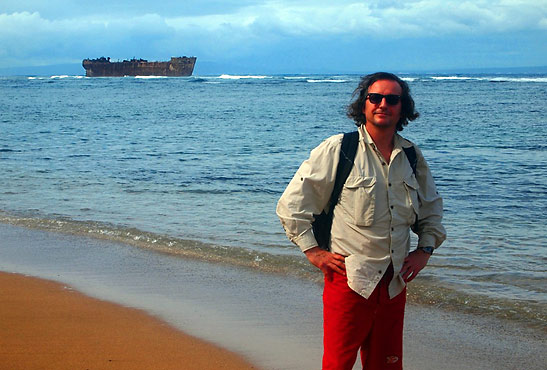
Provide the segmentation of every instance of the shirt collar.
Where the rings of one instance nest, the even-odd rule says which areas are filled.
[[[411,145],[413,144],[401,136],[396,132],[394,138],[394,150],[402,150],[403,147],[406,148],[413,146]],[[363,124],[358,127],[358,130],[360,134],[360,140],[367,144],[371,145],[375,143],[366,129],[364,124]]]

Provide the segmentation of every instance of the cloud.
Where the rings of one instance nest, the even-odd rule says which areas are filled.
[[[421,1],[396,1],[367,4],[360,2],[333,3],[329,2],[267,2],[263,4],[244,7],[230,14],[210,14],[199,16],[183,16],[167,18],[168,23],[176,29],[186,29],[189,25],[213,32],[229,27],[240,29],[268,29],[290,35],[361,34],[365,32],[386,38],[396,38],[402,35],[421,36],[436,34],[471,33],[475,32],[486,33],[525,29],[540,29],[547,18],[547,3],[533,0],[509,1],[454,1],[425,0]]]
[[[240,8],[260,3],[260,0],[187,0],[183,1],[175,0],[150,1],[146,0],[119,0],[113,1],[99,0],[91,1],[69,0],[1,0],[0,5],[0,13],[14,13],[26,11],[30,13],[38,12],[44,17],[51,20],[58,19],[90,16],[97,17],[103,16],[128,17],[150,13],[165,16],[176,14],[191,16],[207,14],[229,14]]]
[[[99,1],[84,3],[71,0],[50,0],[47,5],[41,0],[16,1],[4,0],[0,6],[0,67],[19,65],[75,62],[83,58],[105,55],[122,58],[136,56],[150,59],[170,57],[179,52],[211,59],[226,59],[257,54],[295,41],[305,45],[305,39],[318,46],[322,40],[337,40],[341,43],[359,40],[390,41],[401,39],[433,39],[498,35],[528,32],[544,33],[547,28],[547,2],[534,0],[488,0],[464,1],[450,0],[368,1],[286,0],[271,1],[241,0],[162,1],[122,0],[114,2]]]
[[[38,13],[21,12],[10,14],[0,14],[0,63],[6,65],[16,65],[26,59],[25,63],[46,64],[53,62],[61,63],[72,62],[81,58],[83,54],[100,52],[112,52],[117,50],[130,49],[136,45],[151,40],[159,40],[169,36],[169,29],[162,18],[157,15],[145,15],[128,18],[103,17],[99,18],[87,17],[53,20],[45,19]]]

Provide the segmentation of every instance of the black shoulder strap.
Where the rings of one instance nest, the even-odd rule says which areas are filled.
[[[330,206],[329,213],[333,211],[334,207],[338,201],[339,196],[353,166],[359,140],[359,135],[358,131],[347,133],[345,133],[343,137],[342,142],[339,161],[336,174],[336,178],[332,194],[329,202]]]
[[[416,174],[417,161],[417,157],[416,152],[414,146],[412,146],[407,148],[403,147],[402,149],[403,149],[406,155],[411,167],[414,174],[415,176]]]
[[[414,146],[412,146],[407,148],[403,147],[403,149],[406,155],[413,172],[416,177],[417,158],[416,151]],[[419,231],[418,230],[419,224],[419,219],[417,216],[415,222],[411,227],[411,229],[415,232]]]

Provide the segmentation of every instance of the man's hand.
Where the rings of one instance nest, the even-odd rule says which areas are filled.
[[[314,247],[304,252],[309,261],[315,266],[319,268],[323,272],[325,277],[328,281],[332,281],[332,273],[338,273],[345,276],[345,257],[341,255],[329,252],[318,247]]]
[[[431,255],[422,250],[418,249],[413,251],[405,258],[403,266],[401,270],[402,276],[405,282],[409,282],[413,280],[418,274],[426,265]]]

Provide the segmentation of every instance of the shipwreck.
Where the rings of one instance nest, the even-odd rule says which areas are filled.
[[[126,60],[119,62],[111,62],[109,57],[107,58],[103,57],[95,59],[84,59],[82,64],[86,72],[86,77],[112,77],[135,76],[168,76],[172,77],[181,76],[191,76],[193,72],[194,66],[196,61],[196,57],[185,57],[172,57],[170,61],[154,61],[150,62],[143,59],[136,59]]]

